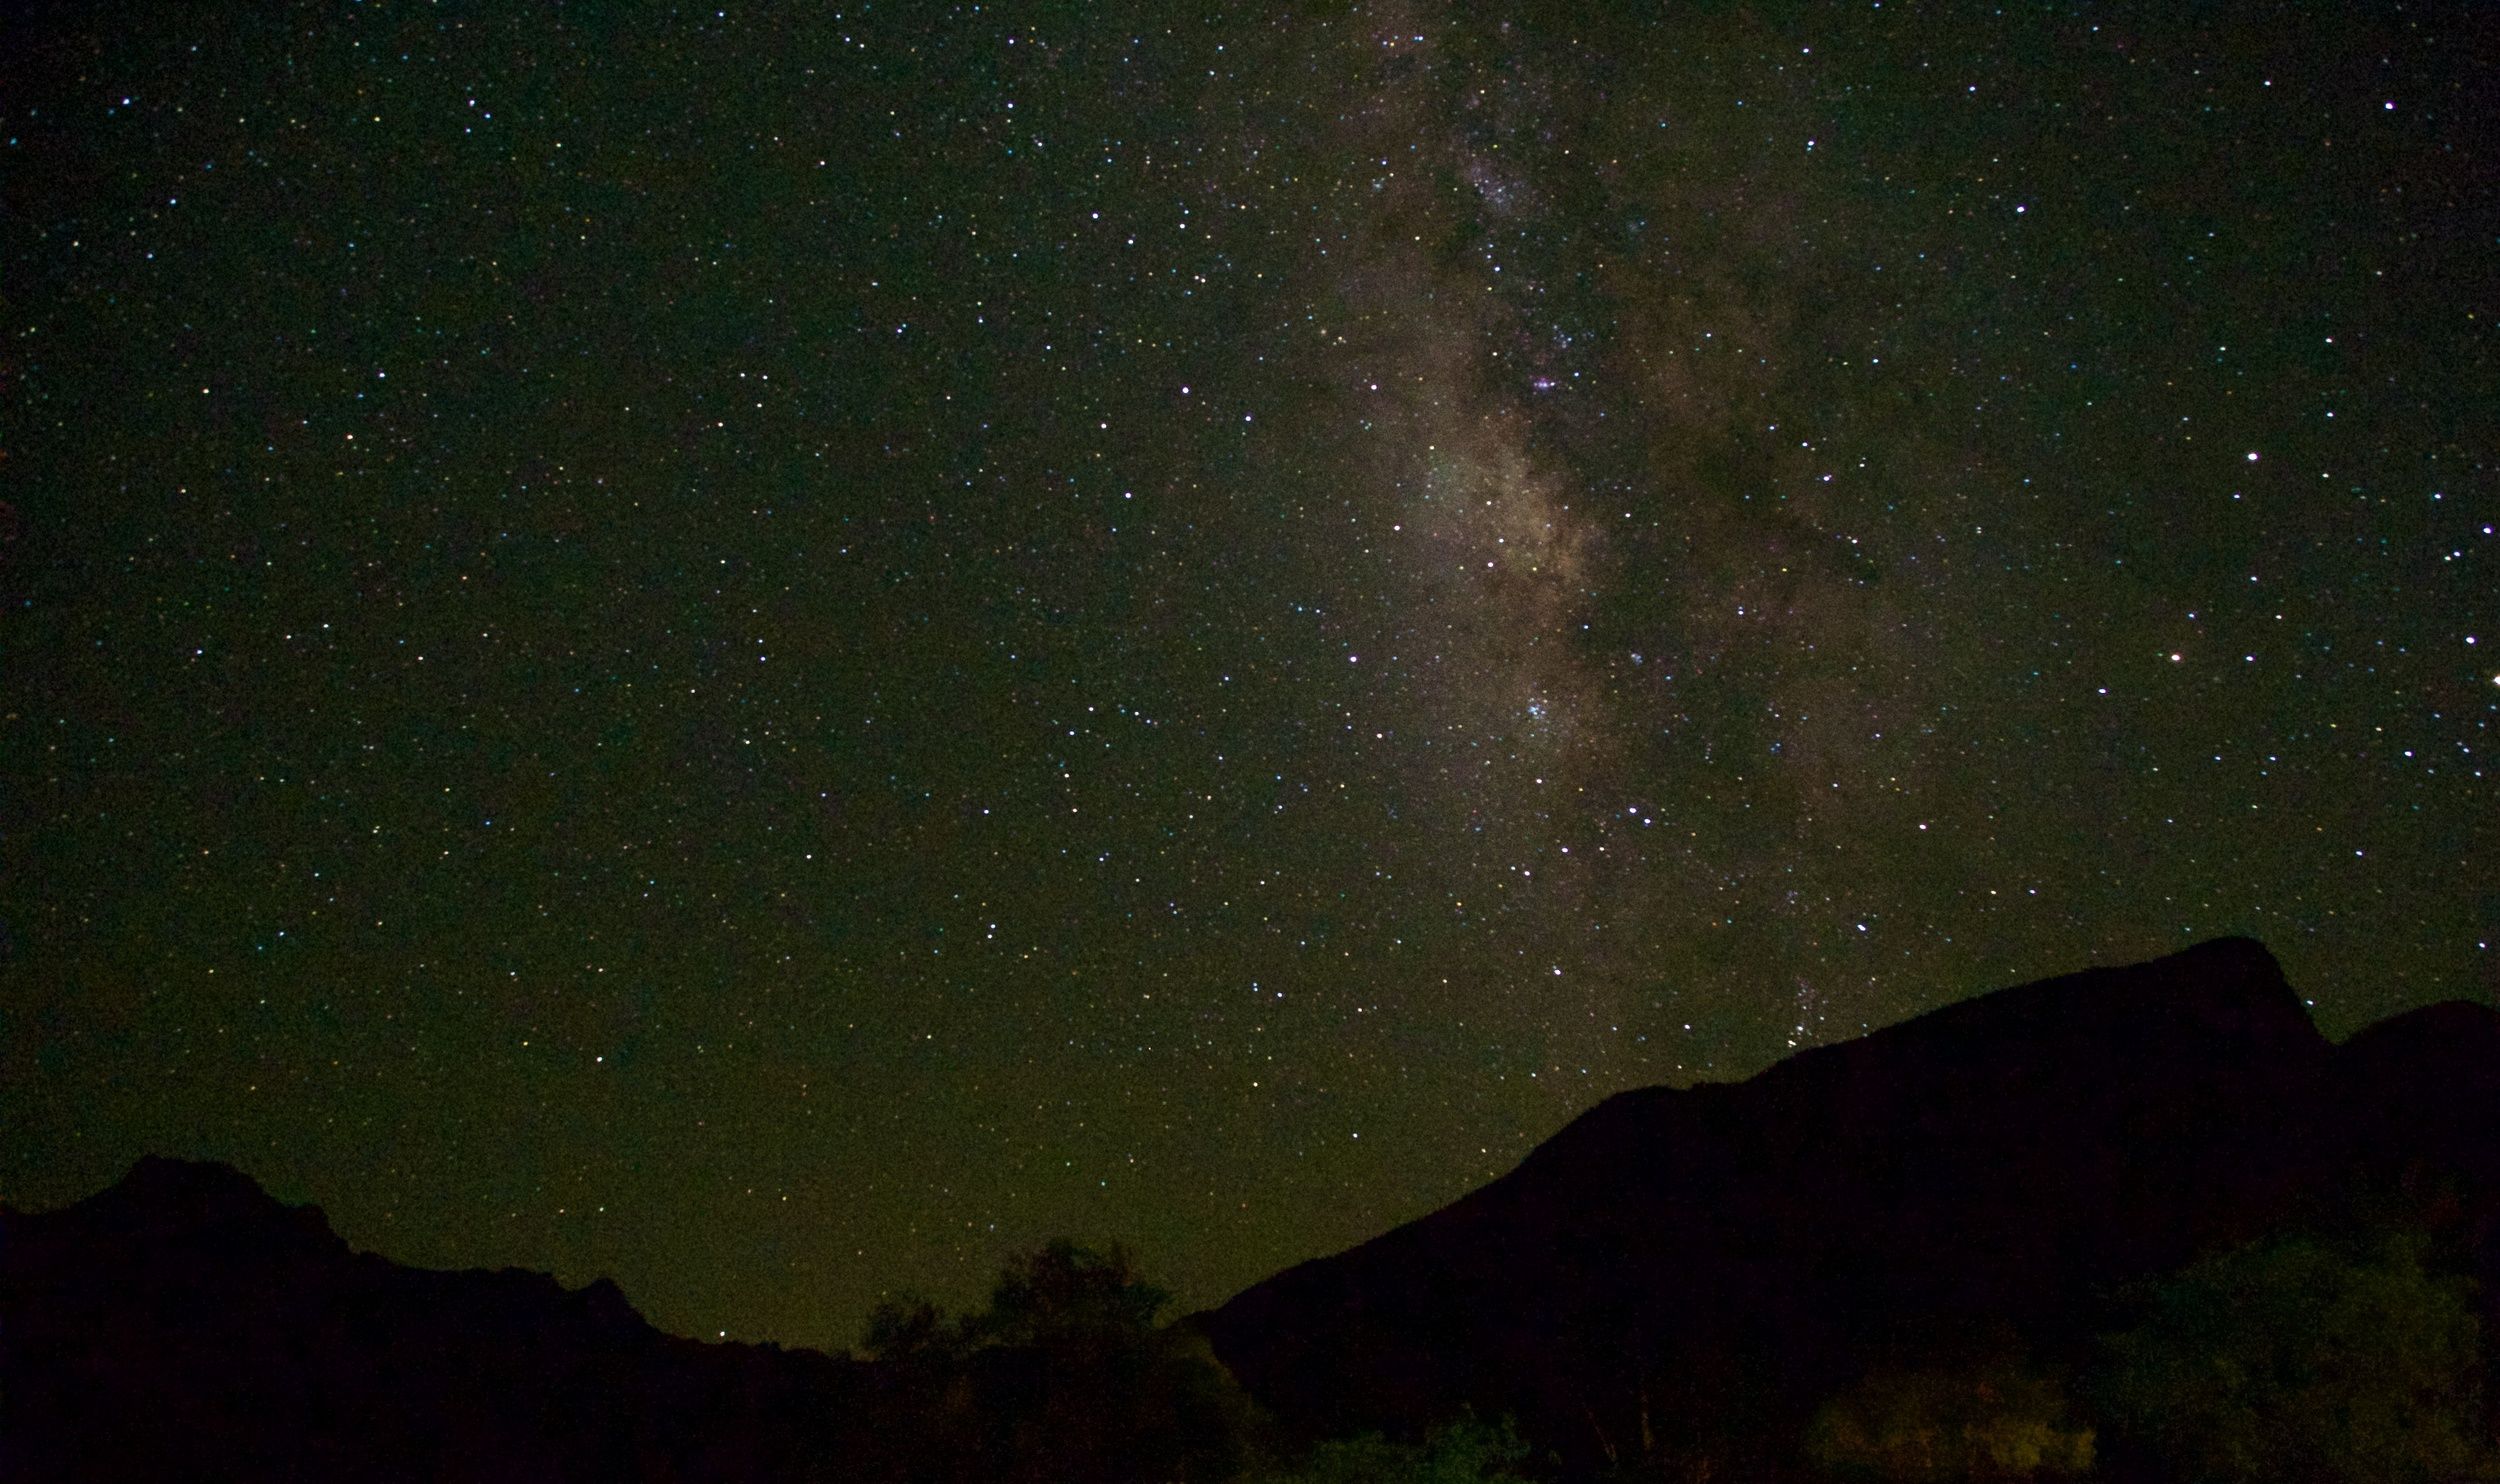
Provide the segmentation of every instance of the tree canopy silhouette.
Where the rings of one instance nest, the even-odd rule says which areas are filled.
[[[1099,1479],[1225,1480],[1238,1476],[1246,1461],[1249,1408],[1226,1374],[1194,1337],[1156,1326],[1170,1295],[1144,1279],[1126,1248],[1096,1249],[1063,1239],[1014,1257],[1004,1267],[984,1312],[957,1317],[920,1298],[882,1304],[871,1317],[861,1343],[868,1355],[890,1369],[895,1423],[916,1435],[933,1456],[937,1477],[1032,1481]]]
[[[2195,1484],[2255,1484],[2259,1481],[2388,1481],[2500,1478],[2485,1431],[2480,1336],[2467,1282],[2426,1268],[2419,1239],[2400,1235],[2359,1244],[2293,1235],[2266,1240],[2202,1261],[2153,1287],[2140,1322],[2111,1338],[2097,1397],[2114,1430],[2139,1450],[2162,1458]]]

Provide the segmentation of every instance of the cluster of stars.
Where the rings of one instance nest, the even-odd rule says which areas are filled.
[[[1128,1241],[1193,1303],[1452,1199],[1614,1089],[1730,1076],[1990,986],[2238,931],[2266,938],[2338,1033],[2410,1003],[2490,989],[2492,808],[2494,493],[2472,419],[2500,390],[2477,296],[2496,197],[2444,109],[2464,65],[2436,34],[2321,10],[2291,36],[2029,16],[1584,14],[1564,24],[1404,2],[1253,22],[1120,5],[1053,24],[850,8],[816,18],[335,15],[298,27],[119,31],[65,16],[0,128],[17,193],[0,570],[11,630],[9,877],[31,884],[0,922],[18,1024],[0,1068],[26,1112],[0,1178],[39,1203],[99,1187],[142,1149],[227,1158],[401,1259],[605,1274],[675,1330],[841,1344],[875,1298],[906,1287],[969,1298],[1007,1252],[1059,1233]]]

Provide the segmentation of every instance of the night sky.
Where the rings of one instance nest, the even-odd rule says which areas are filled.
[[[2500,536],[2500,160],[2490,147],[2500,26],[2489,6],[1670,5],[942,6],[21,6],[0,52],[0,1197],[38,1208],[97,1190],[145,1150],[226,1159],[395,1259],[611,1275],[666,1329],[839,1345],[889,1291],[974,1300],[1004,1255],[1058,1233],[1125,1242],[1191,1306],[1447,1202],[1616,1089],[1726,1077],[1987,988],[2240,931],[2266,940],[2333,1035],[2409,1005],[2500,987]]]

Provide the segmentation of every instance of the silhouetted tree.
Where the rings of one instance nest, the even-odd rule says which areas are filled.
[[[1009,1261],[993,1287],[989,1310],[970,1325],[969,1332],[987,1343],[1010,1345],[1059,1345],[1111,1343],[1150,1333],[1170,1294],[1142,1278],[1130,1253],[1118,1244],[1099,1252],[1062,1238]]]
[[[2401,1236],[2358,1247],[2297,1236],[2269,1240],[2198,1263],[2152,1289],[2141,1322],[2107,1341],[2107,1362],[2094,1391],[2112,1432],[2201,1484],[2290,1481],[2408,1481],[2498,1477],[2483,1430],[2481,1342],[2466,1282],[2426,1270],[2418,1240]]]
[[[931,1302],[916,1295],[878,1305],[868,1321],[862,1340],[862,1350],[870,1359],[897,1364],[942,1363],[959,1359],[968,1345],[960,1324]]]
[[[986,1311],[958,1319],[920,1299],[882,1305],[871,1317],[862,1349],[887,1368],[891,1424],[919,1439],[915,1477],[1062,1484],[1072,1481],[1211,1481],[1233,1479],[1243,1467],[1250,1409],[1227,1375],[1197,1339],[1155,1326],[1169,1294],[1144,1280],[1125,1249],[1100,1251],[1062,1240],[1010,1260],[995,1285]]]

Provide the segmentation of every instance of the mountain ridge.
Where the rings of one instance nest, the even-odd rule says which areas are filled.
[[[317,1206],[283,1204],[231,1165],[147,1155],[107,1189],[51,1212],[0,1214],[0,1477],[258,1479],[275,1477],[810,1478],[846,1445],[823,1411],[861,1388],[856,1364],[808,1351],[697,1341],[656,1331],[606,1277],[569,1289],[550,1276],[520,1268],[445,1270],[409,1267],[348,1247]]]
[[[2500,1014],[2460,1002],[2338,1048],[2319,1033],[2270,953],[2250,939],[2218,939],[2142,965],[2095,968],[1977,996],[1853,1040],[1803,1051],[1742,1082],[1621,1092],[1580,1116],[1504,1175],[1447,1206],[1333,1256],[1296,1265],[1191,1318],[1259,1401],[1313,1435],[1372,1428],[1412,1433],[1465,1409],[1518,1415],[1529,1432],[1589,1462],[1670,1392],[1692,1407],[1770,1406],[1770,1431],[1801,1428],[1806,1410],[1883,1355],[1984,1331],[2059,1336],[2070,1348],[2108,1292],[2330,1206],[2355,1179],[2380,1179],[2414,1157],[2500,1190],[2472,1118],[2492,1130],[2500,1089],[2474,1059],[2483,1039],[2500,1041]],[[1748,1397],[1732,1397],[1711,1371],[1741,1376]]]
[[[1762,1478],[1775,1477],[1815,1403],[1882,1364],[2018,1349],[2054,1365],[2077,1357],[2119,1289],[2235,1243],[2359,1204],[2395,1202],[2473,1258],[2488,1334],[2500,1325],[2500,1011],[2461,1000],[2416,1008],[2330,1044],[2261,944],[2224,938],[2142,965],[2089,969],[1973,997],[1849,1041],[1807,1049],[1741,1082],[1633,1089],[1596,1103],[1493,1182],[1338,1254],[1294,1265],[1181,1322],[1290,1435],[1312,1438],[1374,1428],[1413,1437],[1468,1410],[1515,1415],[1527,1437],[1579,1475],[1650,1446],[1665,1417],[1718,1427]],[[878,1433],[909,1385],[880,1362],[663,1335],[605,1277],[573,1289],[526,1269],[418,1270],[348,1247],[315,1205],[284,1205],[231,1166],[148,1155],[114,1185],[49,1213],[0,1212],[0,1462],[12,1476],[363,1477],[520,1471],[539,1478],[921,1478],[910,1447]]]

